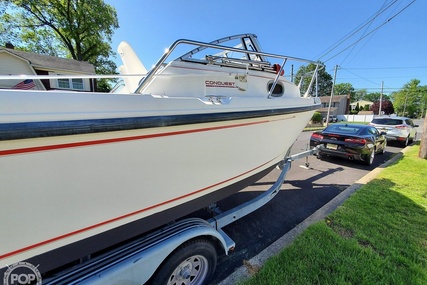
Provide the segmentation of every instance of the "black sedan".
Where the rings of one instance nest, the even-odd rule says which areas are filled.
[[[322,131],[318,131],[313,133],[310,139],[310,146],[313,147],[320,145],[324,146],[320,151],[318,155],[320,159],[324,155],[346,158],[352,160],[357,160],[362,162],[367,165],[371,165],[374,160],[375,154],[383,154],[386,148],[387,142],[384,132],[379,132],[375,127],[367,125],[351,124],[331,124]]]

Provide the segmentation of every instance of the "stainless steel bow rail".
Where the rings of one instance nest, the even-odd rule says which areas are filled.
[[[281,172],[276,182],[266,191],[252,200],[224,212],[220,212],[207,221],[199,218],[188,218],[171,224],[131,242],[80,264],[64,270],[43,280],[43,284],[47,285],[60,284],[98,284],[102,285],[115,284],[142,284],[148,281],[158,269],[170,264],[165,264],[170,257],[175,257],[174,253],[186,245],[186,250],[192,250],[191,245],[202,239],[206,242],[213,243],[227,254],[235,248],[235,242],[224,232],[222,228],[260,208],[274,198],[280,190],[293,161],[316,154],[320,151],[321,147],[312,149],[287,157],[278,164]],[[186,278],[190,278],[190,272],[184,269],[195,265],[186,257],[179,266],[183,267],[173,277],[184,280],[181,284],[188,284]],[[207,266],[214,266],[211,264],[203,264]]]

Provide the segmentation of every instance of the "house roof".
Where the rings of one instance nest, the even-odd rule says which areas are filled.
[[[352,106],[356,106],[358,104],[360,105],[358,106],[371,105],[374,103],[370,101],[360,100],[359,101],[351,103],[350,105]]]
[[[326,108],[320,108],[315,111],[322,113],[327,113],[328,111],[329,110],[331,114],[335,114],[336,113],[338,109],[337,107],[333,107],[329,108],[325,107]]]
[[[348,97],[348,95],[334,95],[332,101],[333,102],[341,102],[343,99]],[[321,101],[321,103],[329,103],[330,97],[332,96],[322,96],[320,97],[319,97]]]
[[[73,59],[69,59],[52,56],[33,53],[14,49],[0,47],[0,52],[6,52],[14,55],[26,60],[35,68],[50,69],[68,71],[81,73],[88,74],[95,74],[95,70],[93,65],[88,62],[84,61],[78,61]]]

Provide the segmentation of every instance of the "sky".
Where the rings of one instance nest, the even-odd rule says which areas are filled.
[[[152,67],[176,39],[187,39],[208,42],[224,37],[244,33],[253,33],[257,35],[264,52],[284,55],[324,62],[328,73],[332,76],[337,65],[336,83],[351,83],[356,90],[365,89],[369,92],[381,92],[389,94],[400,89],[412,79],[421,80],[420,85],[427,85],[427,0],[421,0],[282,0],[209,0],[168,0],[158,1],[136,0],[104,0],[116,9],[120,26],[115,32],[111,46],[115,51],[121,41],[127,41],[133,48],[147,69]],[[116,60],[117,66],[122,64],[118,56]]]

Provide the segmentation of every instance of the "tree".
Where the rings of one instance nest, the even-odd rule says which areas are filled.
[[[378,101],[379,101],[381,97],[381,93],[380,92],[376,92],[374,93],[370,93],[366,94],[363,98],[364,100],[373,102]],[[382,95],[383,99],[388,99],[389,96],[385,94]]]
[[[87,61],[94,64],[97,74],[116,74],[116,65],[109,57],[116,57],[110,46],[114,29],[119,28],[116,10],[102,0],[3,0],[1,10],[5,11],[0,18],[0,41],[13,43],[17,48],[43,54],[72,58],[79,61]],[[98,87],[102,89],[107,87],[101,79],[98,83]]]
[[[384,112],[385,115],[389,115],[394,113],[394,109],[393,104],[390,100],[386,98],[387,99],[383,99],[381,105],[381,111]],[[375,115],[379,114],[379,109],[380,101],[378,100],[379,101],[375,101],[371,106],[369,110],[374,112]]]
[[[416,117],[422,118],[425,117],[427,108],[427,87],[426,85],[424,86],[420,86],[419,89],[420,96],[420,100],[418,103],[418,107],[419,109],[417,115],[419,114],[420,115]]]
[[[325,71],[326,67],[318,70],[318,96],[330,96],[332,87],[332,76]],[[311,72],[315,71],[316,65],[311,63],[307,66],[302,65],[298,70],[295,77],[295,83],[298,84],[300,83],[301,79],[303,80],[301,86],[301,92],[304,93],[308,87],[311,79]],[[315,90],[315,86],[314,85],[310,93],[310,94],[314,94]],[[319,62],[320,64],[324,63]]]
[[[359,102],[357,102],[356,106],[354,110],[354,111],[359,112],[360,111]]]
[[[423,159],[427,159],[427,113],[424,120],[424,122],[423,131],[421,140],[419,152],[418,157]]]
[[[351,98],[351,102],[356,102],[364,99],[367,93],[367,90],[365,89],[360,89],[356,91],[355,94],[354,98]]]
[[[427,86],[419,86],[420,80],[416,79],[413,79],[406,83],[400,91],[391,93],[391,95],[396,111],[399,115],[414,117],[422,117],[425,112],[427,104]]]
[[[335,84],[334,89],[334,95],[350,95],[350,102],[354,102],[352,100],[355,96],[355,90],[351,83],[338,83],[340,84]]]

